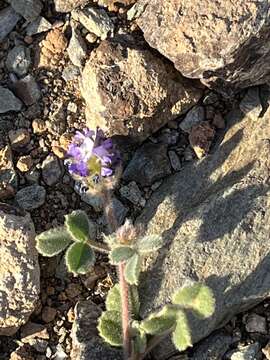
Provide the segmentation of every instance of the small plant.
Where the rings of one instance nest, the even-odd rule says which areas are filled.
[[[68,270],[74,274],[86,274],[94,264],[96,251],[106,253],[111,264],[118,268],[119,282],[108,293],[106,301],[106,309],[98,320],[98,330],[101,337],[112,346],[123,347],[125,360],[142,360],[167,334],[172,334],[172,340],[176,348],[181,351],[192,345],[191,334],[186,314],[187,311],[191,311],[197,316],[203,318],[210,317],[214,311],[215,302],[212,292],[206,285],[199,283],[191,283],[187,284],[173,294],[171,302],[158,311],[154,312],[144,319],[140,318],[140,304],[138,292],[139,277],[143,258],[152,252],[158,251],[162,246],[162,238],[157,235],[141,235],[128,219],[123,226],[118,227],[112,210],[110,192],[116,181],[111,177],[117,178],[117,169],[120,165],[120,157],[111,140],[105,138],[101,130],[93,131],[86,130],[82,133],[77,133],[68,151],[69,158],[67,162],[69,170],[76,179],[80,178],[84,186],[95,190],[102,198],[109,225],[114,230],[111,235],[105,236],[103,243],[91,239],[89,221],[85,211],[77,210],[65,216],[65,222],[63,227],[46,231],[37,236],[37,249],[43,256],[54,256],[65,250],[65,259]]]

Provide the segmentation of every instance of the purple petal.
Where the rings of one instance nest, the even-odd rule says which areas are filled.
[[[109,168],[105,167],[102,167],[101,172],[101,176],[106,177],[113,175],[113,170]]]

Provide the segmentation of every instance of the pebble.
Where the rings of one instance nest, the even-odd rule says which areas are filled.
[[[15,82],[13,86],[14,90],[14,93],[23,101],[25,105],[29,106],[34,104],[35,103],[40,99],[41,95],[40,89],[35,79],[32,75],[28,75],[23,78]]]
[[[22,108],[22,102],[8,89],[1,86],[0,87],[0,114],[3,113],[9,112],[10,111],[14,111],[19,112]]]
[[[158,141],[166,145],[174,145],[177,143],[179,136],[179,132],[175,130],[172,129],[172,130],[166,128],[166,129],[163,130],[161,135],[158,137]]]
[[[68,297],[68,298],[72,299],[80,295],[82,291],[82,288],[80,284],[74,283],[70,283],[65,290],[65,292]]]
[[[113,33],[114,29],[114,25],[110,18],[104,9],[95,8],[91,6],[87,6],[82,10],[76,10],[72,11],[72,15],[73,19],[80,22],[89,32],[94,33],[98,37],[105,41],[109,33]]]
[[[190,132],[189,137],[190,144],[199,159],[203,158],[209,151],[213,140],[215,135],[215,131],[213,127],[207,122],[205,121],[193,127]]]
[[[97,41],[98,37],[94,34],[90,32],[86,35],[85,39],[91,44],[95,43]]]
[[[267,334],[267,325],[266,320],[265,318],[261,316],[256,314],[257,313],[253,313],[248,315],[247,316],[245,319],[245,324],[246,322],[245,328],[246,326],[246,331],[250,333],[254,333],[255,332],[263,334]]]
[[[41,134],[45,132],[47,130],[45,121],[41,119],[35,119],[32,121],[32,125],[33,131],[35,134]]]
[[[187,114],[180,124],[180,128],[184,131],[188,133],[190,133],[191,130],[193,126],[197,125],[203,121],[205,117],[205,115],[204,108],[201,106],[194,106]]]
[[[10,72],[14,72],[16,75],[21,76],[26,75],[28,71],[31,64],[30,50],[24,46],[22,45],[18,45],[9,51],[6,62],[6,66],[7,68]]]
[[[30,321],[23,325],[20,330],[22,342],[28,342],[29,339],[37,338],[44,339],[49,339],[49,337],[50,337],[47,329],[44,325],[36,323]]]
[[[258,343],[254,343],[247,346],[241,347],[238,348],[238,349],[231,352],[230,353],[227,358],[231,360],[256,360],[261,358],[257,356],[260,350],[260,346]]]
[[[58,181],[59,182],[63,174],[63,169],[59,160],[55,155],[49,154],[42,163],[41,167],[42,171],[42,177],[45,183],[49,186],[55,185]]]
[[[76,28],[72,28],[72,34],[67,50],[67,52],[71,61],[75,66],[82,67],[84,64],[87,54],[87,47],[84,40],[81,35],[79,30]]]
[[[133,181],[128,184],[128,185],[120,187],[120,192],[121,196],[125,198],[131,202],[133,204],[139,206],[144,207],[146,203],[146,201],[143,196],[141,191],[135,181]]]
[[[20,129],[14,130],[9,131],[8,136],[9,134],[9,138],[11,145],[12,149],[16,150],[20,150],[21,148],[27,146],[30,141],[30,135],[27,129],[21,128]]]
[[[74,80],[79,76],[80,76],[80,69],[76,66],[71,64],[64,68],[63,72],[62,73],[62,77],[66,82]]]
[[[46,196],[46,191],[44,187],[36,184],[35,184],[28,186],[18,191],[15,197],[16,202],[17,202],[20,207],[26,210],[32,210],[38,208],[44,204]]]
[[[67,110],[70,112],[75,113],[77,112],[77,108],[78,108],[76,104],[77,103],[71,102],[69,102],[67,106]]]
[[[30,155],[25,155],[27,156],[21,156],[18,160],[17,165],[16,165],[18,169],[22,172],[26,172],[30,170],[33,165],[33,161]]]
[[[13,29],[17,24],[21,17],[19,14],[17,14],[11,6],[9,6],[0,11],[0,41],[2,41]]]
[[[39,16],[38,18],[28,25],[28,26],[26,30],[27,36],[30,36],[34,35],[51,30],[53,27],[51,23],[43,17]]]
[[[2,149],[0,149],[0,200],[4,200],[13,196],[17,188],[18,182],[18,177],[14,168],[13,163],[12,153],[10,148],[11,147],[7,146]]]
[[[265,356],[267,360],[270,360],[270,342],[268,342],[268,343],[262,350],[262,351]]]
[[[55,319],[57,312],[58,311],[54,308],[47,306],[45,306],[42,311],[42,315],[41,316],[43,321],[46,323],[52,322]]]
[[[175,151],[172,151],[172,150],[168,152],[168,154],[172,168],[176,171],[179,171],[181,168],[181,163],[179,158]]]

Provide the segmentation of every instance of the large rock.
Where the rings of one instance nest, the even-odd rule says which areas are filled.
[[[229,128],[221,144],[217,144],[216,150],[205,159],[186,166],[182,171],[167,179],[151,198],[137,223],[146,225],[148,233],[158,233],[163,236],[164,246],[159,254],[149,258],[146,265],[149,270],[143,277],[141,290],[142,302],[141,312],[143,316],[170,300],[172,295],[187,279],[204,281],[213,289],[216,299],[216,311],[209,320],[199,321],[191,318],[193,341],[197,341],[225,323],[234,315],[255,305],[270,295],[270,265],[269,244],[270,222],[270,189],[269,185],[270,167],[270,107],[263,117],[255,120],[244,116],[239,110],[231,112],[228,116]],[[159,358],[166,359],[164,355]]]
[[[16,209],[4,204],[0,204],[0,297],[0,335],[11,335],[15,333],[21,325],[27,322],[28,318],[34,310],[39,297],[40,283],[40,272],[38,260],[38,254],[35,245],[35,232],[33,224],[29,214],[23,213]]]
[[[252,1],[241,0],[237,1],[225,0],[221,1],[203,0],[177,0],[173,1],[149,0],[139,0],[140,6],[145,6],[145,10],[138,20],[139,25],[143,31],[146,40],[152,47],[157,49],[174,63],[176,68],[185,76],[193,78],[200,78],[204,83],[221,91],[227,91],[252,85],[264,83],[270,72],[270,45],[268,40],[270,32],[269,26],[270,20],[270,0]]]
[[[21,16],[15,12],[13,8],[10,6],[9,6],[0,11],[0,41],[1,41],[11,32],[18,22],[20,20]]]
[[[41,12],[43,5],[41,0],[7,0],[18,14],[22,15],[26,20],[31,21],[35,20],[39,15]]]
[[[20,100],[14,96],[14,94],[8,89],[1,86],[0,87],[0,114],[5,113],[11,111],[15,111],[17,112],[21,110],[22,106],[22,104]]]
[[[135,47],[133,43],[122,40],[118,42],[112,41],[105,41],[93,52],[83,71],[82,78],[82,92],[87,105],[87,115],[89,126],[93,128],[97,125],[108,130],[110,134],[126,135],[143,140],[149,135],[157,130],[169,121],[176,118],[186,111],[198,101],[201,96],[201,90],[192,86],[189,80],[185,80],[174,68],[170,63],[164,62],[149,50]]]

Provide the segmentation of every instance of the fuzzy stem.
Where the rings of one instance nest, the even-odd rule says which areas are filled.
[[[87,243],[90,246],[94,249],[98,251],[103,253],[108,254],[110,251],[109,247],[105,244],[97,242],[92,240],[88,240]]]

